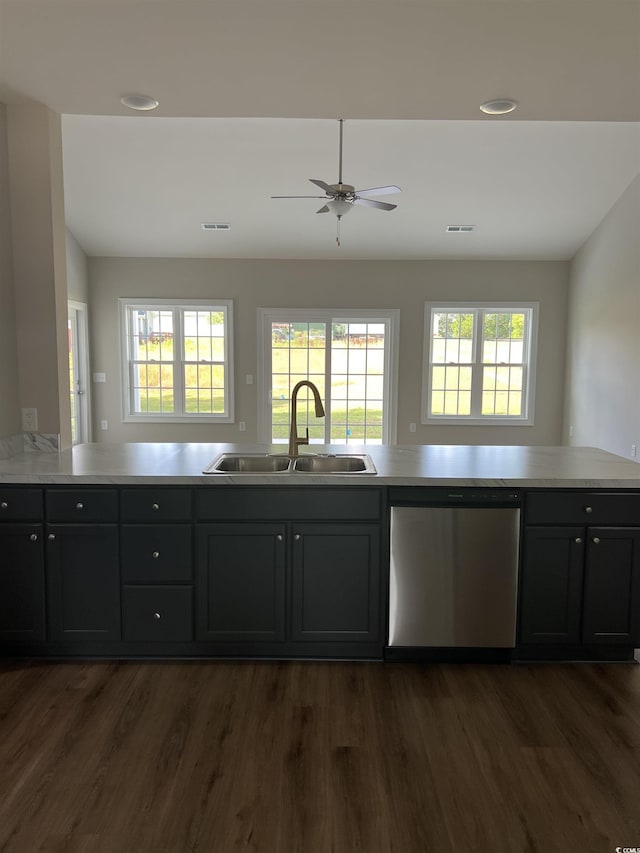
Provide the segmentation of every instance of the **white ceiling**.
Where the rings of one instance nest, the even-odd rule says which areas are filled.
[[[65,199],[69,227],[91,255],[358,258],[489,257],[569,259],[640,170],[640,0],[173,0],[0,0],[0,99],[10,103],[33,99],[64,115]],[[342,221],[343,247],[335,246],[335,217],[315,214],[322,201],[269,199],[272,194],[316,194],[308,178],[337,181],[337,123],[338,116],[346,117],[344,179],[360,188],[395,182],[403,194],[384,198],[399,205],[391,214],[357,207]],[[154,114],[135,115],[119,105],[119,95],[133,91],[149,92],[161,101]],[[477,105],[492,97],[513,97],[520,103],[516,113],[496,120],[481,116]],[[204,233],[199,226],[202,220],[231,222],[230,233]],[[452,223],[477,225],[472,235],[446,235],[443,229]]]

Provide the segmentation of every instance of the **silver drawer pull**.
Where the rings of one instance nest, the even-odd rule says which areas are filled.
[[[160,508],[158,503],[153,503],[151,508],[155,511],[159,510],[159,508]]]
[[[4,501],[0,502],[0,509],[5,510],[7,509],[9,505],[8,503],[9,502]]]
[[[578,537],[576,537],[574,541],[575,541],[576,544],[581,544],[582,542],[582,538]]]
[[[158,559],[160,555],[160,552],[158,551],[154,551],[152,552],[152,556],[154,559]]]
[[[154,619],[156,620],[160,620],[161,618],[161,614],[158,612],[154,612]]]
[[[76,509],[80,510],[84,509],[84,505],[82,502],[78,502],[77,504],[76,502]]]
[[[277,541],[282,542],[283,540],[283,535],[278,533],[276,537]]]
[[[590,506],[586,506],[585,505],[584,510],[586,513],[592,513],[593,511],[592,507]]]
[[[294,538],[297,542],[298,541],[301,539],[301,535],[299,534],[295,534]]]
[[[38,537],[39,538],[37,534],[34,533],[30,535],[30,539],[33,543],[34,542],[38,541]]]
[[[50,533],[47,538],[48,538],[49,541],[51,541],[55,540],[56,537],[55,534]]]
[[[595,544],[599,544],[600,542],[600,538],[596,537],[594,537],[593,536],[592,541]]]

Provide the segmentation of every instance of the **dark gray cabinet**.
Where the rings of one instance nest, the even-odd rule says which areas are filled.
[[[45,615],[44,570],[42,524],[0,524],[0,643],[9,645],[41,642],[45,640]]]
[[[145,649],[160,649],[156,644],[192,643],[193,639],[193,558],[192,491],[189,489],[166,487],[123,489],[121,493],[121,568],[122,582],[123,640],[128,643],[146,643]]]
[[[42,642],[46,637],[45,608],[45,579],[42,518],[43,514],[43,490],[36,488],[18,488],[1,486],[0,491],[0,645],[7,647],[26,645]]]
[[[380,529],[374,525],[336,524],[310,524],[294,524],[292,534],[291,637],[294,641],[339,642],[374,642],[380,639]]]
[[[49,637],[51,641],[77,644],[82,642],[103,643],[120,640],[120,581],[117,524],[49,524],[46,528],[47,587],[48,605]]]
[[[198,594],[197,617],[197,633],[199,641],[278,642],[285,640],[285,525],[270,523],[199,524],[197,535],[197,584]]]
[[[382,656],[381,582],[381,489],[362,487],[355,489],[283,488],[233,488],[202,490],[196,494],[196,568],[197,640],[214,644],[213,653],[370,657]]]
[[[521,576],[520,622],[520,642],[524,644],[621,645],[632,647],[640,644],[640,498],[637,494],[572,492],[532,493],[527,500]]]

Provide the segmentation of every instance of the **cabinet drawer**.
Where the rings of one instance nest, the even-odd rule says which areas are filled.
[[[122,575],[125,583],[182,582],[190,583],[192,579],[192,525],[123,525],[121,533],[122,541]]]
[[[376,488],[358,487],[340,489],[336,488],[289,488],[284,486],[275,488],[236,488],[225,486],[196,492],[196,514],[198,520],[241,520],[250,518],[256,520],[324,520],[329,519],[357,521],[362,520],[377,520],[381,513],[381,490]]]
[[[46,500],[47,520],[51,522],[74,523],[90,522],[95,523],[117,522],[118,518],[118,506],[117,491],[109,489],[51,489],[46,491]]]
[[[42,489],[13,489],[2,486],[0,490],[0,521],[37,520],[42,519],[43,510]]]
[[[127,522],[146,522],[155,523],[163,521],[190,521],[192,512],[192,490],[168,488],[140,489],[126,489],[122,491],[122,521]]]
[[[601,492],[595,493],[550,491],[528,494],[526,500],[526,524],[614,524],[640,526],[640,493],[613,493]]]
[[[149,586],[125,586],[123,591],[124,641],[145,641],[186,642],[192,641],[192,586]]]

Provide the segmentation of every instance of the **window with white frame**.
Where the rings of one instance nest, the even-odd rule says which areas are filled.
[[[425,303],[425,360],[423,374],[423,423],[507,424],[533,424],[533,407],[538,303]]]
[[[260,380],[262,404],[259,413],[259,436],[261,441],[272,444],[287,443],[291,420],[290,401],[293,388],[301,380],[310,380],[318,387],[325,410],[325,419],[316,419],[311,391],[303,386],[298,396],[297,421],[300,434],[308,427],[310,443],[353,444],[382,444],[395,442],[396,384],[393,380],[397,358],[398,311],[394,309],[359,311],[312,309],[259,309],[259,329],[262,355]]]
[[[232,316],[232,302],[228,300],[154,300],[140,301],[124,298],[119,300],[122,336],[123,368],[123,404],[125,421],[173,422],[199,420],[229,422],[233,421]]]

